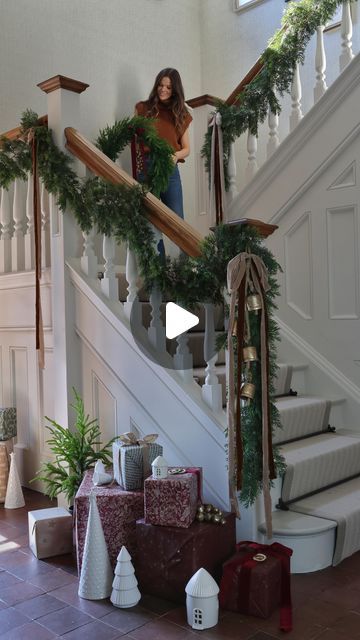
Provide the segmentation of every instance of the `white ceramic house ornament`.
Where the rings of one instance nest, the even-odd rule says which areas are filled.
[[[168,477],[168,464],[164,457],[163,456],[160,456],[156,457],[152,464],[152,477],[155,479],[163,479]]]
[[[212,577],[204,568],[200,568],[192,577],[187,584],[185,590],[187,595],[186,602],[188,623],[192,628],[201,630],[213,627],[218,623],[219,606],[218,597],[219,587]]]

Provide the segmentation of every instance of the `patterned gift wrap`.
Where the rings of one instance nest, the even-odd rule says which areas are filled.
[[[113,443],[113,454],[114,476],[115,480],[121,487],[127,491],[135,491],[143,488],[144,478],[151,473],[151,465],[156,457],[163,454],[163,447],[156,443],[150,443],[145,445],[139,444],[125,445],[119,439]],[[145,477],[144,476],[144,455],[145,457]]]
[[[136,552],[136,520],[144,516],[144,496],[143,491],[132,492],[123,490],[116,484],[97,486],[93,485],[93,470],[87,470],[75,498],[75,532],[78,570],[80,575],[89,509],[89,497],[92,490],[94,490],[111,564],[115,568],[117,555],[124,544],[132,557]]]
[[[221,525],[195,521],[189,528],[181,528],[158,526],[146,524],[144,520],[139,520],[136,524],[137,555],[135,561],[135,572],[142,592],[180,603],[185,601],[185,587],[190,578],[199,568],[203,567],[219,582],[223,563],[234,554],[236,541],[235,532],[235,514],[224,514],[225,524]]]
[[[29,545],[35,556],[39,559],[70,553],[71,553],[73,548],[72,539],[72,515],[65,508],[49,508],[31,511],[28,514]]]
[[[157,525],[187,528],[191,525],[195,518],[201,492],[201,487],[199,487],[200,477],[197,473],[190,472],[176,475],[170,475],[166,478],[162,479],[147,478],[144,485],[145,511],[145,522],[150,524]]]
[[[0,441],[5,441],[17,436],[17,429],[16,408],[11,407],[9,408],[0,408]]]
[[[0,443],[0,503],[5,502],[6,493],[8,480],[9,470],[9,458],[6,447],[5,443]]]

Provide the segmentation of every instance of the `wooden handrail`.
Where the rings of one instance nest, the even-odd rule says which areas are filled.
[[[177,215],[151,193],[147,193],[143,198],[147,216],[151,223],[177,245],[187,254],[192,257],[200,256],[200,244],[204,237],[188,223]],[[130,187],[138,184],[131,176],[119,167],[75,129],[69,126],[65,130],[66,147],[70,152],[98,176],[114,184],[123,184]]]
[[[9,140],[14,140],[18,138],[21,134],[22,132],[21,126],[19,126],[1,134],[0,135],[0,139],[4,137],[8,139]],[[37,124],[40,126],[47,126],[48,124],[48,116],[44,115],[37,120]]]

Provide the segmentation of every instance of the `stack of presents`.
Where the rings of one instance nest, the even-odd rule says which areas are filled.
[[[278,544],[264,545],[248,542],[236,545],[235,516],[231,513],[223,513],[215,507],[203,503],[203,477],[201,468],[169,467],[162,456],[163,448],[155,441],[157,436],[148,436],[138,442],[134,434],[123,434],[113,445],[113,482],[94,487],[94,470],[88,470],[76,495],[73,518],[61,509],[42,510],[29,514],[29,533],[34,552],[40,557],[44,557],[38,541],[43,537],[49,542],[49,521],[52,528],[55,553],[59,554],[56,530],[62,534],[62,548],[72,545],[71,528],[73,523],[79,574],[82,566],[91,492],[95,492],[97,504],[111,565],[115,567],[120,549],[124,546],[132,556],[140,591],[180,603],[184,603],[192,577],[200,570],[206,570],[219,586],[219,600],[221,608],[266,618],[280,606],[281,629],[291,630],[290,570],[290,550]],[[49,511],[48,518],[38,519],[36,515]]]

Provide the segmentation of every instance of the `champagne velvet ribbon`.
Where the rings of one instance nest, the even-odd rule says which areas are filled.
[[[269,359],[267,339],[268,325],[266,307],[265,294],[269,289],[265,265],[259,256],[245,252],[234,257],[228,264],[227,275],[227,284],[230,295],[230,308],[228,330],[228,346],[229,350],[228,365],[228,376],[229,386],[227,410],[228,434],[228,450],[230,508],[240,517],[234,481],[237,489],[241,488],[242,465],[241,422],[240,389],[240,382],[244,328],[244,316],[247,272],[253,283],[256,292],[260,297],[262,305],[260,328],[261,362],[262,438],[262,479],[267,536],[272,538],[271,499],[270,495],[269,480],[275,476],[272,446],[272,437],[270,419],[269,388]],[[235,320],[236,297],[238,296],[238,371],[237,392],[235,400],[234,368],[234,354],[232,336]]]
[[[35,316],[36,338],[36,348],[38,355],[38,361],[40,369],[44,369],[45,365],[44,335],[42,315],[41,298],[40,284],[41,276],[41,218],[39,182],[37,160],[37,146],[34,128],[30,128],[24,135],[19,138],[31,146],[33,175],[33,204],[34,226],[35,254]]]
[[[143,470],[144,479],[149,475],[150,471],[149,470],[150,467],[149,462],[149,445],[155,442],[158,438],[158,434],[148,434],[142,438],[138,438],[135,433],[131,432],[127,432],[118,436],[119,440],[123,443],[123,446],[132,446],[139,445],[142,450]]]
[[[211,150],[210,175],[210,212],[211,220],[215,219],[216,225],[220,224],[224,218],[224,201],[225,185],[223,163],[223,138],[221,124],[221,114],[216,112],[208,125],[212,127]]]

